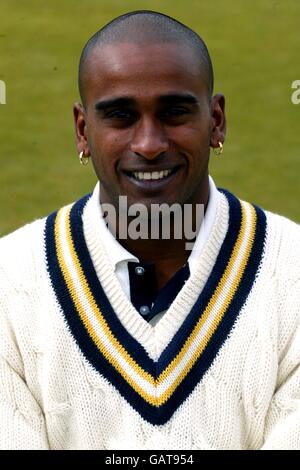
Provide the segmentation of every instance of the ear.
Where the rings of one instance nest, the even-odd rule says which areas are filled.
[[[212,97],[211,104],[211,109],[212,125],[210,143],[211,147],[215,148],[219,148],[219,142],[224,143],[226,134],[226,128],[225,105],[225,96],[219,93]]]
[[[89,148],[87,140],[86,123],[85,111],[83,107],[80,103],[75,103],[73,107],[73,111],[75,127],[75,133],[76,143],[78,154],[83,151],[85,156],[89,156],[90,154]]]

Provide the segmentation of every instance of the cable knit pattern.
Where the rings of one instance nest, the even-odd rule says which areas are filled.
[[[175,391],[166,396],[167,411],[164,415],[164,399],[160,402],[159,386],[164,386],[159,374],[167,366],[176,350],[174,340],[178,331],[192,331],[193,306],[200,302],[220,263],[218,255],[229,235],[235,240],[230,225],[230,197],[220,192],[214,226],[198,261],[198,266],[160,322],[154,328],[144,321],[124,294],[109,262],[97,230],[97,221],[93,216],[89,201],[83,206],[82,227],[87,250],[104,294],[97,294],[104,306],[109,305],[103,314],[114,334],[121,334],[128,351],[135,346],[141,347],[141,353],[136,353],[136,364],[149,372],[148,395],[123,377],[124,370],[112,370],[117,366],[101,356],[101,343],[98,350],[86,333],[84,348],[80,334],[82,327],[72,309],[67,310],[61,298],[63,275],[56,287],[52,268],[55,264],[45,237],[46,220],[37,221],[2,239],[0,245],[0,449],[288,449],[300,448],[300,330],[299,325],[300,289],[300,229],[296,224],[282,217],[266,212],[266,234],[261,259],[245,258],[246,270],[234,298],[245,294],[237,310],[229,300],[231,322],[226,331],[214,329],[204,345],[204,358],[195,356],[196,365],[186,371],[188,380],[182,390],[178,381]],[[162,413],[153,418],[151,413],[144,413],[144,406],[151,410],[151,394],[156,397],[154,406],[162,407]],[[101,373],[100,360],[106,360],[111,373]],[[242,202],[246,216],[254,214],[252,206]],[[118,386],[117,373],[124,382],[124,388]],[[257,247],[258,241],[252,246],[249,237],[250,254]],[[227,275],[237,275],[233,266]],[[109,312],[113,312],[115,324],[111,323]],[[256,266],[256,271],[251,280],[251,269]],[[250,233],[250,222],[244,233]],[[263,217],[257,212],[258,222]]]

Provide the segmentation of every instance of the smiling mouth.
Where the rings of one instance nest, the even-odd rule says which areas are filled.
[[[157,181],[166,179],[171,175],[172,175],[177,172],[180,167],[178,166],[171,169],[166,169],[158,171],[145,172],[141,171],[125,171],[126,174],[132,178],[138,181]]]

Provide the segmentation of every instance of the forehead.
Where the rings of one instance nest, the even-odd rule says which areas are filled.
[[[87,101],[94,100],[105,97],[121,96],[143,96],[152,97],[179,91],[191,92],[198,95],[204,92],[205,87],[205,71],[201,69],[201,62],[197,58],[194,51],[185,45],[168,43],[160,44],[145,44],[120,43],[97,46],[91,52],[86,65],[83,82]]]

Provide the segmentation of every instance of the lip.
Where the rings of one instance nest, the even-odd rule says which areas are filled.
[[[169,184],[177,178],[178,174],[182,168],[182,166],[177,166],[172,168],[168,167],[160,168],[152,168],[143,169],[127,170],[122,172],[125,177],[138,188],[147,191],[155,191],[161,189],[165,186]],[[129,172],[146,172],[163,171],[169,169],[175,170],[169,175],[161,179],[155,180],[139,180],[129,174]]]

